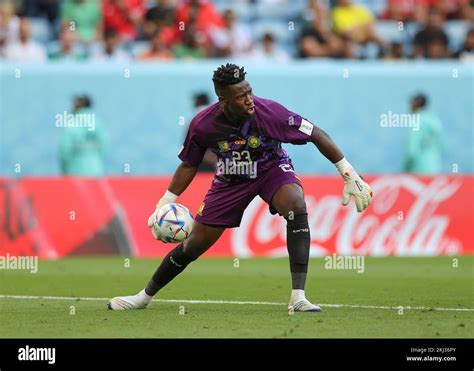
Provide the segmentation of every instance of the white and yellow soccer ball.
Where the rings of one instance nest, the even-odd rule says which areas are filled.
[[[181,204],[175,203],[170,203],[161,207],[158,213],[155,224],[157,229],[159,232],[159,237],[163,242],[170,243],[183,242],[191,234],[194,223],[193,217],[188,208]]]

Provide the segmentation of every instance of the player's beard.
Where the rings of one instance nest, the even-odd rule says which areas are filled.
[[[247,120],[253,117],[255,113],[255,108],[253,105],[253,110],[249,112],[249,110],[245,108],[241,110],[239,116],[240,116],[245,120]]]
[[[229,122],[233,124],[239,125],[241,124],[253,116],[254,112],[250,115],[247,110],[244,109],[239,107],[238,109],[231,109],[228,107],[224,109],[224,113]]]

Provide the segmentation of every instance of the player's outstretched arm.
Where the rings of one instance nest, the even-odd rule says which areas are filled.
[[[193,179],[196,174],[198,167],[189,164],[185,162],[181,162],[181,163],[177,168],[174,174],[169,187],[168,188],[169,191],[177,196],[181,195],[187,188]]]
[[[344,158],[344,156],[340,150],[330,137],[325,131],[318,127],[314,125],[311,135],[311,140],[316,146],[321,153],[329,160],[334,164]]]
[[[366,209],[371,203],[373,196],[373,192],[371,188],[357,173],[346,159],[335,143],[332,140],[328,134],[318,127],[314,126],[311,136],[311,140],[322,154],[336,166],[343,178],[345,183],[344,187],[342,205],[346,207],[349,203],[351,195],[355,200],[357,211],[360,212]]]
[[[161,207],[169,203],[175,202],[179,195],[183,193],[189,185],[193,179],[197,171],[197,167],[186,163],[182,162],[177,168],[174,174],[168,189],[156,205],[155,210],[148,220],[148,225],[151,229],[153,235],[155,239],[161,239],[157,228],[155,228],[155,225],[158,213]]]

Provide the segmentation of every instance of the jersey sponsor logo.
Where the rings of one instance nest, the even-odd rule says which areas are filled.
[[[237,145],[244,145],[246,144],[246,140],[244,139],[240,140],[237,140],[233,142]]]
[[[202,202],[199,208],[197,213],[201,216],[202,216],[202,213],[205,206],[205,204],[206,203]]]
[[[422,256],[472,254],[474,248],[472,242],[472,232],[464,228],[470,209],[463,201],[474,181],[473,177],[446,176],[428,177],[416,177],[412,175],[388,175],[367,179],[378,195],[377,206],[357,215],[353,209],[341,213],[339,200],[340,180],[334,177],[305,178],[305,195],[308,211],[311,216],[308,221],[310,230],[318,230],[311,237],[311,252],[316,256],[336,254],[353,256],[360,255],[363,249],[363,255]],[[287,222],[282,218],[273,219],[266,212],[268,204],[257,196],[246,209],[239,228],[231,230],[231,246],[233,256],[283,256],[287,254],[287,247],[285,237],[281,232]],[[394,215],[401,212],[410,223],[401,223],[394,229]],[[213,245],[213,252],[217,251]]]
[[[225,152],[230,150],[229,143],[226,141],[220,141],[222,142],[218,142],[219,151],[221,152]]]
[[[256,148],[260,146],[260,139],[258,137],[252,136],[250,138],[249,136],[248,143],[249,147],[254,148]]]
[[[311,135],[314,126],[308,121],[303,118],[301,124],[299,128],[299,132],[300,131],[308,135]]]

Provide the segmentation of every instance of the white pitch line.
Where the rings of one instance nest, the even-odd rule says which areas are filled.
[[[317,304],[322,307],[339,308],[353,308],[376,309],[381,309],[398,310],[402,308],[405,310],[417,310],[450,311],[462,311],[473,312],[474,308],[447,308],[416,306],[415,307],[409,306],[382,306],[370,305],[348,304]],[[153,302],[174,303],[203,304],[220,304],[243,305],[265,305],[286,306],[286,303],[251,301],[236,301],[214,300],[191,300],[169,299],[154,299]],[[0,299],[33,299],[56,300],[95,301],[107,301],[111,298],[85,297],[73,297],[51,296],[30,296],[8,295],[0,295]]]

